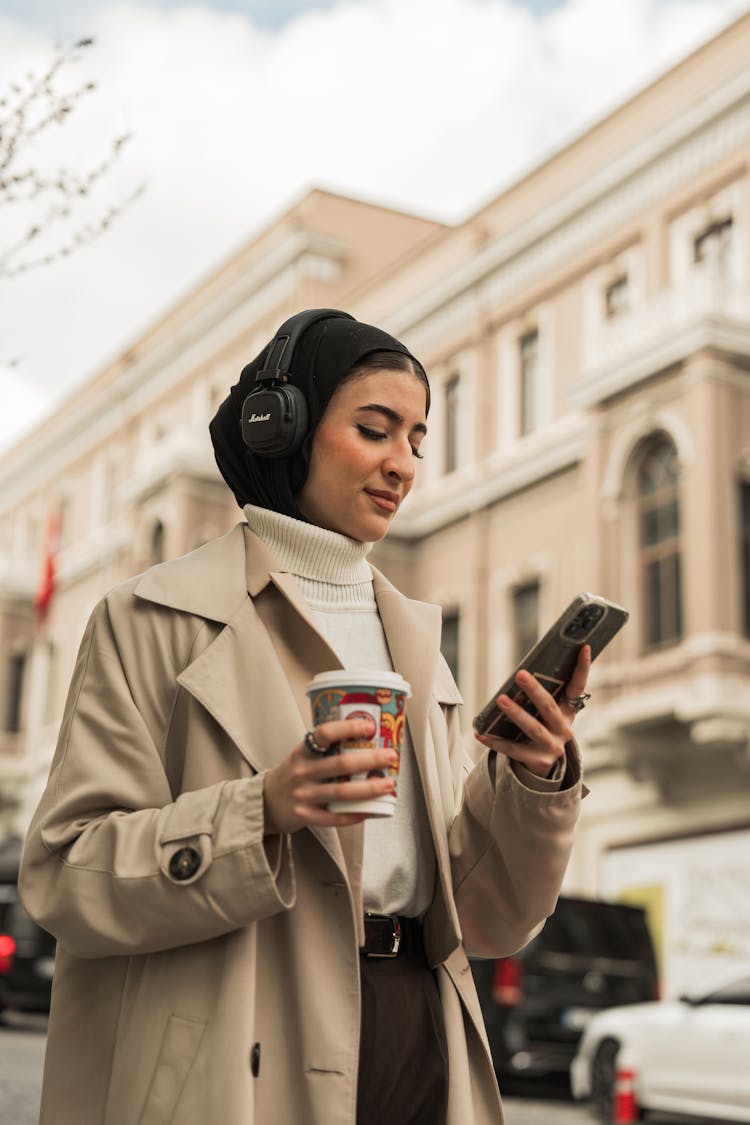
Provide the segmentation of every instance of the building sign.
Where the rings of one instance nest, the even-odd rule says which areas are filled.
[[[660,964],[663,996],[673,997],[709,982],[710,976],[735,960],[750,958],[750,832],[749,828],[609,850],[603,858],[601,886],[603,896],[609,899],[643,905],[647,910]]]

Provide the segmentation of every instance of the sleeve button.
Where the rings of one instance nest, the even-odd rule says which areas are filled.
[[[169,863],[169,871],[173,878],[180,881],[186,880],[192,877],[199,868],[201,860],[200,854],[195,848],[186,846],[179,849],[172,856]]]
[[[251,1072],[254,1077],[258,1077],[260,1066],[261,1047],[259,1042],[256,1042],[253,1046],[250,1053],[250,1064]]]

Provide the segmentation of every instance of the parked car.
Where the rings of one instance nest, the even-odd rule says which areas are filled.
[[[500,1079],[549,1075],[566,1076],[584,1026],[597,1011],[618,1004],[635,1004],[658,996],[658,978],[654,947],[643,909],[600,900],[561,896],[554,912],[541,931],[517,956],[496,960],[471,960],[496,1071]]]
[[[32,920],[20,901],[15,883],[0,882],[0,1019],[6,1011],[45,1013],[49,1011],[56,940]]]
[[[571,1067],[571,1087],[575,1099],[591,1098],[597,1119],[606,1125],[612,1120],[617,1076],[627,1068],[629,1085],[633,1092],[631,1116],[635,1119],[650,1111],[680,1115],[680,1119],[709,1120],[713,1122],[750,1122],[750,961],[735,966],[708,988],[674,1000],[614,1008],[599,1013],[588,1024]]]

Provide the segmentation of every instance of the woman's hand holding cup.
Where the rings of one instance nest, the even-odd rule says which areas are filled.
[[[395,750],[388,748],[345,750],[335,754],[313,753],[303,739],[286,758],[265,775],[263,796],[264,802],[264,835],[291,833],[308,826],[343,827],[359,823],[367,819],[368,813],[334,813],[327,810],[329,802],[337,800],[367,800],[394,792],[396,782],[393,776],[376,776],[350,781],[351,775],[387,770],[399,761]],[[376,733],[374,720],[368,716],[362,718],[334,720],[322,723],[314,729],[314,741],[325,750],[335,743],[372,739]]]

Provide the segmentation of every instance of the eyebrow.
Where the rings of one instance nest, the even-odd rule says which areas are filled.
[[[399,424],[405,424],[405,418],[387,405],[372,403],[357,408],[357,412],[370,411],[379,413],[391,420]],[[410,433],[415,431],[427,434],[427,426],[421,422],[416,424],[412,427]]]

